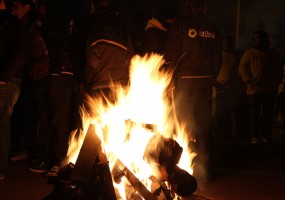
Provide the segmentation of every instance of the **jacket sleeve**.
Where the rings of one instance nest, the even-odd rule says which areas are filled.
[[[250,70],[250,54],[247,50],[247,52],[245,52],[241,59],[239,67],[239,73],[241,77],[245,84],[246,83],[247,83],[251,81],[252,79],[252,74]]]
[[[179,62],[180,57],[184,56],[183,55],[182,49],[183,47],[181,38],[179,36],[179,31],[181,31],[177,25],[175,23],[170,29],[169,34],[166,45],[165,54],[165,63],[162,67],[167,70],[174,70],[177,65]]]
[[[222,65],[222,40],[220,36],[220,34],[217,30],[216,43],[214,46],[214,53],[213,51],[214,57],[214,67],[213,65],[214,69],[213,74],[215,79],[217,78],[220,71],[220,69]]]
[[[8,58],[6,64],[6,66],[2,69],[4,69],[0,74],[0,80],[6,82],[10,80],[18,74],[19,74],[19,71],[23,71],[24,65],[26,64],[28,57],[29,53],[28,40],[29,35],[28,30],[25,26],[25,25],[19,22],[14,25],[14,27],[10,33],[8,37],[9,52],[7,54]]]

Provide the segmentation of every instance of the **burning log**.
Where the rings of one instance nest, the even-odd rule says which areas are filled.
[[[169,177],[168,182],[170,186],[170,189],[176,193],[178,195],[183,197],[191,195],[192,193],[196,191],[197,187],[197,182],[195,178],[186,171],[176,166],[172,173]]]
[[[90,125],[85,137],[84,141],[79,154],[78,158],[71,174],[68,180],[62,180],[56,185],[54,189],[44,200],[55,200],[53,199],[70,200],[117,200],[110,171],[109,164],[107,160],[106,156],[103,152],[101,146],[101,141],[95,133],[94,125]]]
[[[187,196],[192,194],[197,188],[197,182],[195,178],[186,171],[178,167],[177,165],[181,157],[182,151],[182,147],[174,140],[170,138],[166,138],[159,134],[155,134],[150,140],[146,147],[144,155],[144,159],[154,168],[156,177],[159,181],[163,182],[165,181],[169,183],[170,189],[180,196]]]
[[[114,173],[118,176],[113,178],[118,181],[122,176],[125,176],[129,182],[137,191],[144,199],[149,200],[157,200],[155,196],[156,195],[153,195],[133,173],[118,159],[116,163],[120,171],[120,173]]]
[[[181,146],[174,140],[170,138],[166,138],[164,137],[160,134],[155,134],[149,141],[145,149],[144,158],[149,164],[153,166],[153,165],[161,169],[158,171],[162,172],[166,171],[167,175],[173,174],[172,173],[179,161],[183,150]],[[165,177],[165,173],[161,173],[161,176],[156,178],[166,181],[168,177]]]

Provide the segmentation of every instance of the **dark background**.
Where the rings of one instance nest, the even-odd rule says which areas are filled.
[[[285,58],[285,1],[281,0],[208,0],[208,11],[207,15],[212,19],[220,29],[221,34],[225,35],[229,34],[236,38],[236,47],[240,49],[245,49],[249,47],[253,31],[260,29],[267,31],[272,45],[277,48],[281,55]],[[121,12],[129,24],[137,24],[142,23],[149,16],[155,13],[156,8],[163,4],[171,5],[176,11],[178,7],[180,0],[115,0]],[[82,17],[86,16],[89,10],[88,3],[91,0],[48,0],[52,12],[63,24],[68,24],[69,19]]]

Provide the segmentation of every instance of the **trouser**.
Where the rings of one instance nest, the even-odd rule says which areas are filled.
[[[11,141],[13,146],[18,148],[24,150],[28,150],[32,156],[35,150],[37,133],[38,128],[37,110],[35,101],[34,96],[34,82],[31,77],[27,75],[23,77],[20,94],[17,102],[14,107],[12,118],[12,136]]]
[[[186,132],[188,136],[188,141],[195,141],[195,145],[197,150],[197,155],[196,160],[197,162],[199,160],[200,167],[196,162],[196,167],[208,168],[210,164],[211,135],[212,107],[212,79],[194,79],[190,81],[188,80],[190,88],[175,87],[174,91],[174,95],[175,111],[178,121],[182,124],[186,123]]]
[[[13,110],[13,108],[19,96],[21,84],[21,80],[17,79],[13,79],[5,84],[0,85],[0,173],[4,173],[8,160],[10,147],[11,127],[11,118]]]
[[[274,96],[270,95],[250,95],[248,96],[249,100],[249,129],[250,135],[253,139],[253,137],[257,137],[261,135],[267,139],[271,139],[272,131],[273,112]]]
[[[50,160],[52,155],[51,150],[52,150],[51,145],[51,127],[49,109],[49,83],[50,79],[51,78],[47,77],[45,78],[34,82],[33,87],[33,94],[35,101],[35,106],[37,111],[38,129],[38,136],[37,140],[40,147],[39,152],[39,157],[45,160],[45,161],[49,161]]]
[[[72,121],[71,118],[74,115],[72,106],[77,105],[74,101],[79,86],[72,75],[65,74],[61,74],[58,76],[51,76],[50,80],[49,91],[49,103],[50,115],[52,131],[52,138],[50,138],[52,145],[54,155],[53,160],[56,165],[60,165],[60,164],[64,159],[67,155],[69,138],[71,126],[70,123]]]
[[[241,120],[240,118],[244,109],[243,106],[243,95],[239,91],[233,90],[229,89],[231,90],[220,91],[222,92],[217,92],[215,100],[214,100],[216,108],[214,113],[213,114],[213,135],[218,136],[222,136],[223,138],[227,138],[235,136],[241,132],[242,130]],[[245,120],[244,117],[242,120]]]

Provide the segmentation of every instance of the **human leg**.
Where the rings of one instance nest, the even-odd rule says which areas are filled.
[[[12,80],[4,84],[0,85],[0,174],[3,178],[4,176],[8,161],[10,146],[10,134],[11,118],[13,110],[13,107],[17,101],[20,91],[21,80]]]

